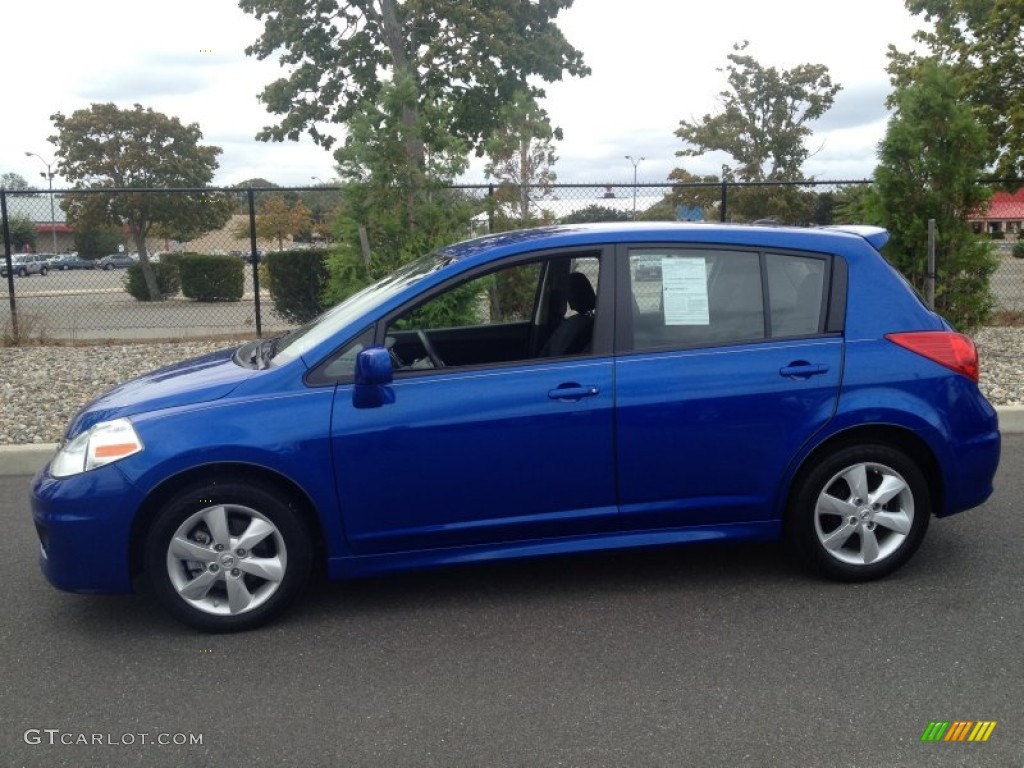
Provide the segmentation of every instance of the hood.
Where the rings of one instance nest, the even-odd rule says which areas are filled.
[[[182,362],[152,372],[118,386],[86,405],[72,420],[65,435],[65,439],[70,439],[98,422],[145,412],[212,401],[226,396],[241,383],[257,372],[233,363],[234,349],[227,349]]]

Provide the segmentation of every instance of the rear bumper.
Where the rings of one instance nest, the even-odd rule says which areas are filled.
[[[946,475],[950,478],[947,490],[944,508],[936,511],[936,517],[944,517],[971,509],[984,503],[994,491],[993,481],[999,464],[1001,452],[1001,435],[994,417],[992,429],[960,444],[956,452],[956,458]]]

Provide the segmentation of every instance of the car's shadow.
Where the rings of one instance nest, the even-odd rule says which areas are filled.
[[[546,601],[558,602],[601,595],[614,596],[625,593],[684,590],[723,589],[740,585],[788,582],[810,578],[783,544],[708,544],[539,558],[458,566],[339,582],[320,581],[312,588],[298,611],[308,620],[326,620],[333,616],[352,616],[420,610],[427,604],[493,603],[504,600],[511,603]]]
[[[849,586],[822,580],[803,568],[787,545],[776,543],[714,543],[539,558],[430,569],[371,578],[331,582],[316,578],[294,607],[262,631],[293,631],[297,628],[326,633],[349,621],[411,616],[432,608],[445,611],[486,607],[563,606],[597,599],[613,603],[625,597],[677,593],[695,599],[716,599],[731,594],[776,595],[782,590],[806,596]],[[53,607],[53,624],[70,623],[87,635],[141,638],[203,636],[168,617],[147,593],[124,596],[68,596]],[[908,564],[878,584],[933,578],[943,559],[951,555],[941,542],[934,542]]]

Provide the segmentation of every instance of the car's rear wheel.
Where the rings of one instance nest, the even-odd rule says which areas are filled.
[[[290,603],[305,586],[310,572],[311,550],[309,534],[299,515],[284,497],[268,489],[229,481],[194,486],[176,495],[158,515],[149,532],[145,552],[146,575],[156,596],[170,613],[183,622],[204,631],[220,632],[250,629],[267,622]]]
[[[45,266],[40,269],[40,276],[45,276],[48,274],[48,270]]]
[[[896,570],[912,556],[924,537],[932,511],[929,488],[918,465],[904,453],[886,445],[866,444],[843,447],[819,462],[799,480],[788,511],[787,526],[790,539],[805,561],[817,571],[831,578],[846,581],[861,581],[882,577]]]

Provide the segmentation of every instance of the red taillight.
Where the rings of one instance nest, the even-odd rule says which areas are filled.
[[[979,381],[979,361],[976,347],[970,338],[959,333],[939,331],[940,332],[915,332],[886,334],[887,339],[969,378],[975,382]]]

